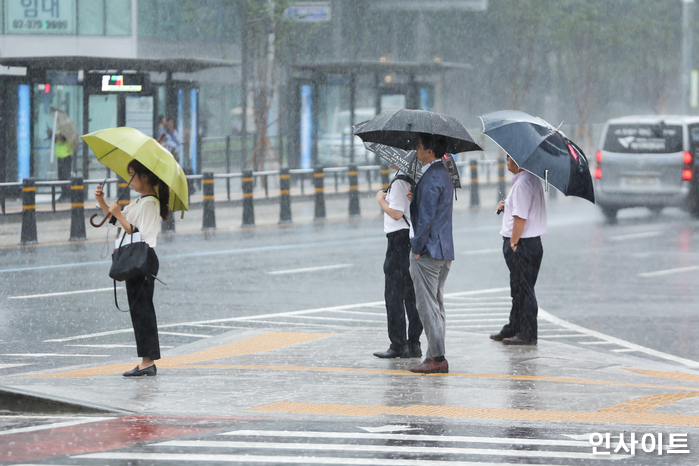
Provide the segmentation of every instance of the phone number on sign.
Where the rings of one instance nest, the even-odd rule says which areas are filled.
[[[68,21],[66,20],[63,21],[59,20],[14,20],[12,23],[13,29],[30,29],[34,30],[39,29],[68,29]]]

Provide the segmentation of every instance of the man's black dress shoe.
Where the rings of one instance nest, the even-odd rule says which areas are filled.
[[[415,344],[409,344],[408,347],[408,356],[404,357],[413,358],[421,358],[422,354],[421,347],[419,343]]]
[[[502,340],[506,338],[502,333],[499,333],[495,334],[491,334],[489,338],[495,341],[504,341]]]
[[[390,347],[387,351],[383,352],[374,352],[373,355],[379,358],[396,358],[403,357],[401,351],[398,351]]]
[[[155,376],[157,373],[157,369],[154,363],[153,365],[143,369],[139,369],[139,366],[137,366],[133,369],[122,374],[124,377],[128,377],[151,376]]]
[[[505,338],[502,340],[504,344],[509,345],[537,345],[537,340],[527,341],[523,340],[516,336],[509,338]]]

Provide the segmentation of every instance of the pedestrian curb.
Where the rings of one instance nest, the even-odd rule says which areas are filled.
[[[59,396],[49,396],[28,391],[20,390],[4,386],[0,386],[0,412],[30,414],[132,414],[132,412],[122,409],[94,403],[87,403]]]

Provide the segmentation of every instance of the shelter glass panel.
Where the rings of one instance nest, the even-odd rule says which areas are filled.
[[[82,127],[82,109],[83,95],[81,86],[49,83],[34,85],[32,102],[33,106],[33,139],[32,143],[34,168],[34,177],[39,180],[58,180],[57,153],[73,153],[73,167],[75,167],[76,157],[80,143],[79,134]],[[53,134],[64,136],[67,144],[62,145],[51,138]]]
[[[352,140],[352,134],[350,116],[350,93],[348,76],[328,76],[326,82],[331,83],[318,86],[317,122],[318,134],[318,158],[317,163],[329,166],[347,166],[350,162],[350,155]]]

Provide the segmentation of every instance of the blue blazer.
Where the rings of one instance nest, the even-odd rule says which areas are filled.
[[[416,185],[410,207],[411,218],[414,234],[411,244],[413,254],[428,255],[434,259],[445,260],[454,260],[454,251],[452,231],[452,217],[454,190],[452,179],[450,173],[440,160],[430,166]]]

